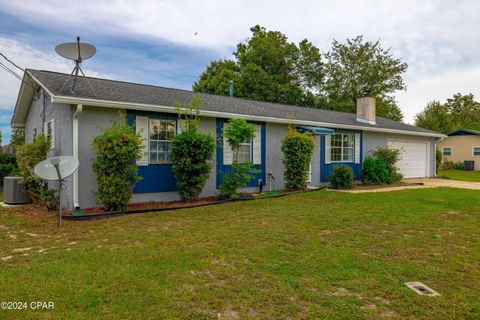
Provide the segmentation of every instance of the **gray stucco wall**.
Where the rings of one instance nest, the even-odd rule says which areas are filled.
[[[51,103],[50,96],[46,95],[42,89],[37,99],[32,101],[32,104],[27,116],[25,124],[25,141],[30,143],[33,139],[34,128],[37,132],[37,135],[43,132],[43,123],[54,120],[54,126],[55,148],[49,152],[48,157],[64,155],[72,155],[72,106],[64,104],[57,104]],[[62,192],[62,202],[63,206],[69,208],[73,206],[72,177],[68,177],[65,182],[65,188]],[[57,182],[49,182],[49,188],[58,188]]]
[[[114,121],[118,121],[120,119],[119,114],[121,110],[117,109],[93,107],[89,106],[84,106],[81,114],[79,118],[79,190],[79,203],[82,208],[101,206],[97,201],[94,193],[97,187],[96,176],[92,169],[92,160],[96,157],[96,153],[91,145],[95,137],[101,133],[103,129],[111,126]]]
[[[429,158],[430,164],[429,176],[435,176],[435,138],[416,136],[411,135],[393,134],[384,133],[376,132],[367,132],[363,131],[363,157],[371,155],[371,151],[378,147],[388,147],[388,140],[412,141],[425,142],[430,142]]]
[[[280,190],[284,188],[285,181],[283,176],[284,172],[284,166],[282,161],[281,142],[288,132],[288,125],[284,124],[268,123],[266,125],[266,172],[272,172],[275,179],[272,183],[272,190]],[[315,147],[312,160],[312,178],[311,185],[316,186],[320,185],[320,136],[316,135],[314,138]],[[266,190],[269,188],[268,181],[268,177],[267,175]]]

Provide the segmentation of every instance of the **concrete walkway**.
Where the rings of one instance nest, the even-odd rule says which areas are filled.
[[[420,189],[440,187],[448,187],[468,189],[480,190],[480,182],[473,182],[453,180],[436,178],[411,178],[402,180],[407,183],[423,183],[423,185],[395,186],[397,187],[383,187],[375,189],[368,189],[338,190],[327,189],[327,190],[334,191],[352,193],[362,193],[385,192],[412,189]]]

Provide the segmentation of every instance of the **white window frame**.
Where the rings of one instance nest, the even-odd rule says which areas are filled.
[[[158,164],[170,164],[173,162],[170,160],[152,161],[151,157],[152,153],[158,153],[156,152],[152,152],[151,145],[152,142],[162,142],[166,143],[171,144],[171,140],[169,139],[152,139],[151,135],[152,123],[153,121],[157,121],[160,123],[162,122],[173,123],[173,126],[174,130],[173,135],[177,134],[177,124],[176,120],[171,119],[167,119],[149,118],[148,121],[148,163],[153,165]],[[171,153],[171,148],[170,151]]]
[[[337,133],[330,135],[330,159],[331,159],[330,163],[354,163],[355,161],[355,133],[345,133],[339,132],[341,133]],[[345,147],[344,144],[344,136],[346,136],[349,135],[352,137],[353,146],[351,147]],[[352,149],[352,159],[350,160],[344,160],[344,149]],[[332,142],[335,136],[341,136],[341,146],[333,146]],[[333,149],[340,149],[340,156],[341,160],[333,160]]]
[[[480,156],[480,146],[475,146],[473,147],[472,148],[472,156]],[[475,149],[478,149],[479,150],[477,155],[476,153],[475,155]]]
[[[449,157],[453,155],[453,148],[451,147],[442,147],[442,156],[446,156]],[[449,155],[445,155],[445,149],[450,149],[450,153]]]

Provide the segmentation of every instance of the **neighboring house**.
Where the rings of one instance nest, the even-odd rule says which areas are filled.
[[[442,151],[443,159],[444,161],[461,162],[468,160],[475,161],[474,170],[480,170],[480,131],[478,131],[467,129],[459,129],[447,134],[447,138],[437,144],[438,149]]]
[[[120,111],[126,113],[128,121],[144,134],[146,155],[138,162],[140,175],[144,178],[135,186],[132,202],[172,200],[178,198],[175,188],[175,180],[170,161],[170,138],[180,129],[178,115],[174,106],[179,103],[185,106],[196,94],[190,91],[94,78],[79,78],[74,93],[70,92],[69,75],[48,71],[26,70],[12,120],[12,127],[24,127],[27,143],[42,131],[53,138],[51,155],[72,155],[78,157],[80,164],[78,172],[68,180],[63,203],[66,208],[99,206],[94,193],[96,189],[96,177],[92,169],[92,160],[96,155],[91,146],[93,140],[103,129],[118,120]],[[364,158],[376,147],[402,148],[402,158],[397,165],[405,177],[429,177],[435,175],[435,153],[436,141],[444,136],[438,133],[375,116],[375,98],[365,97],[359,99],[356,114],[262,102],[217,95],[201,94],[203,105],[200,115],[200,129],[215,135],[217,144],[212,172],[207,182],[202,196],[217,194],[225,172],[229,172],[232,161],[232,152],[222,140],[222,129],[229,118],[243,118],[256,125],[256,138],[242,146],[241,159],[252,161],[259,172],[248,187],[256,188],[260,180],[268,187],[269,172],[275,178],[272,189],[282,189],[284,185],[281,142],[287,132],[289,123],[301,130],[315,131],[315,149],[311,167],[310,185],[316,186],[326,183],[336,165],[345,164],[352,168],[358,180]]]

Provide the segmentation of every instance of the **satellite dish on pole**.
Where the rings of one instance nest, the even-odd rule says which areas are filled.
[[[64,179],[71,175],[78,169],[79,163],[78,158],[71,156],[60,156],[47,159],[37,164],[34,169],[34,173],[41,178],[48,181],[58,181],[59,183],[58,189],[59,197],[59,202],[58,223],[60,227],[62,223],[61,216],[62,218],[62,196],[61,191],[64,185]]]
[[[80,37],[77,37],[77,42],[66,43],[60,44],[55,47],[55,51],[61,56],[67,59],[75,61],[75,66],[70,75],[70,76],[64,84],[61,90],[63,91],[64,87],[73,75],[73,81],[72,86],[70,90],[73,94],[79,71],[85,77],[84,73],[80,66],[83,61],[90,58],[95,55],[96,49],[93,45],[86,43],[80,43]]]

